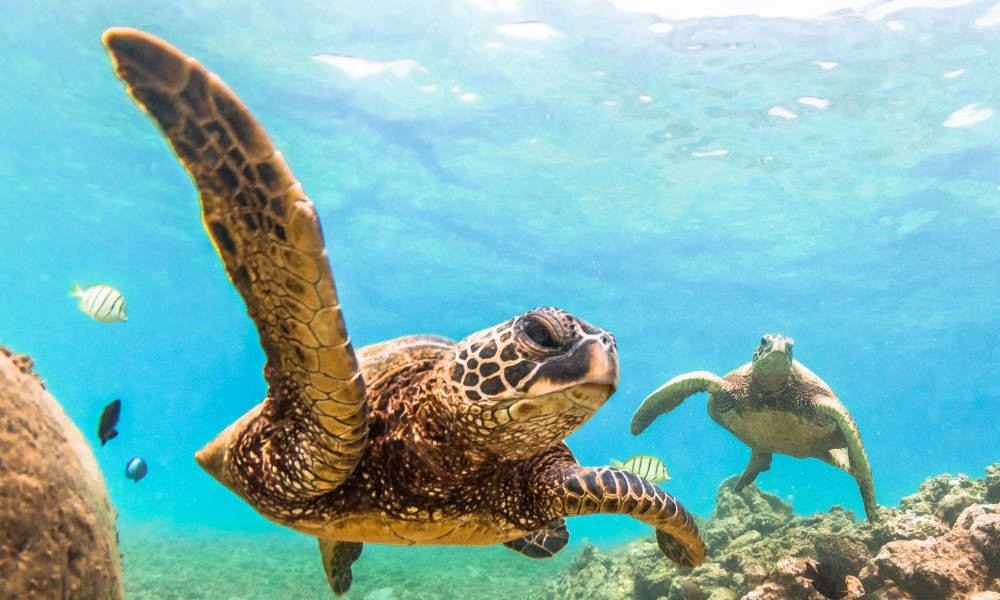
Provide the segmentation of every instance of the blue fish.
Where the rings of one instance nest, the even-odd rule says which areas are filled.
[[[125,473],[126,477],[136,482],[143,478],[147,473],[147,466],[145,462],[142,458],[133,458],[128,462]]]

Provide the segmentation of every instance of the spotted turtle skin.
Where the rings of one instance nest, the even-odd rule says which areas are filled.
[[[687,568],[702,563],[706,549],[691,516],[670,494],[621,468],[580,466],[562,440],[592,416],[616,390],[619,372],[616,342],[611,334],[552,306],[538,308],[455,342],[432,334],[407,336],[354,350],[345,325],[315,208],[262,127],[235,94],[216,75],[166,42],[138,30],[115,28],[103,35],[115,72],[137,104],[154,120],[198,189],[203,222],[229,278],[246,305],[266,356],[267,397],[196,453],[195,459],[206,471],[269,520],[318,538],[324,569],[334,594],[347,593],[352,580],[351,565],[360,556],[363,543],[484,545],[503,544],[530,557],[548,557],[564,547],[569,536],[564,517],[600,513],[626,514],[653,526],[664,556]]]

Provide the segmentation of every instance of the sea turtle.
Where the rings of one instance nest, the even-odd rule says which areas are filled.
[[[654,526],[660,550],[680,566],[693,567],[704,561],[705,547],[692,518],[679,502],[656,486],[621,468],[580,466],[562,439],[586,421],[615,391],[618,380],[617,346],[611,334],[556,308],[538,308],[456,342],[434,335],[413,335],[353,350],[344,324],[316,212],[283,159],[253,115],[216,75],[162,40],[137,30],[114,28],[102,36],[115,68],[131,96],[157,123],[200,192],[203,221],[229,277],[245,302],[266,356],[267,397],[194,455],[200,466],[268,519],[318,538],[324,567],[333,592],[342,595],[351,584],[351,563],[359,557],[363,543],[482,545],[501,543],[530,557],[548,557],[567,545],[566,516],[600,513],[626,514]]]
[[[735,485],[736,492],[753,482],[759,473],[769,469],[773,452],[801,458],[815,457],[847,472],[857,481],[867,517],[871,521],[877,520],[877,507],[871,470],[858,429],[852,417],[827,384],[793,357],[793,338],[767,333],[762,338],[750,362],[720,377],[710,372],[699,371],[678,375],[648,396],[636,411],[631,422],[631,434],[637,435],[644,431],[655,418],[676,408],[687,397],[700,392],[709,392],[708,413],[717,422],[752,449],[750,461]]]

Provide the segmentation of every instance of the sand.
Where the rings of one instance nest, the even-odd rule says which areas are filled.
[[[121,532],[126,597],[133,600],[281,599],[285,600],[333,598],[320,563],[318,546],[313,538],[281,531],[270,533],[236,533],[207,530],[187,531],[154,526],[137,528],[124,526]],[[554,576],[579,553],[580,545],[571,543],[562,553],[548,560],[529,559],[501,546],[479,547],[405,547],[366,545],[362,556],[354,565],[354,580],[351,590],[343,597],[349,600],[465,600],[503,598],[532,598],[546,579]]]

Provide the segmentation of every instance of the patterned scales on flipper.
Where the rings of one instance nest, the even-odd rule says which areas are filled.
[[[549,474],[554,484],[548,491],[550,498],[565,516],[600,514],[621,514],[630,516],[655,527],[659,547],[663,555],[682,567],[689,568],[700,565],[706,557],[706,547],[699,533],[693,517],[674,497],[659,487],[627,470],[615,467],[584,467],[566,461],[554,463]]]
[[[156,121],[199,190],[203,222],[258,331],[267,359],[264,373],[269,386],[262,417],[250,425],[243,445],[235,449],[231,476],[246,483],[244,494],[266,512],[279,509],[290,499],[307,499],[336,488],[350,475],[364,449],[367,434],[365,389],[342,317],[320,227],[312,204],[265,132],[242,103],[218,77],[165,42],[133,29],[110,29],[103,38],[118,74],[137,103]]]
[[[353,578],[351,566],[360,556],[364,545],[358,542],[344,542],[319,538],[319,543],[323,565],[331,589],[337,597],[346,593],[350,588]]]
[[[569,532],[564,518],[561,518],[544,527],[520,538],[506,542],[503,545],[524,555],[531,558],[549,558],[559,552],[567,545],[569,538]]]

